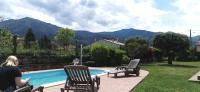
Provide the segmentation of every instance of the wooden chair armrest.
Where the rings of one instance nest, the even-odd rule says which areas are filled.
[[[30,91],[31,90],[33,86],[29,85],[26,85],[26,86],[19,88],[13,92],[19,92]]]
[[[116,70],[126,70],[127,68],[127,66],[119,66],[114,69]]]
[[[40,91],[38,92],[43,92],[44,87],[42,86],[35,88],[31,90],[31,92],[35,92]]]

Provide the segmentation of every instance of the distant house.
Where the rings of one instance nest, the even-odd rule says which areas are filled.
[[[101,44],[110,46],[114,47],[119,48],[123,47],[125,44],[115,40],[110,40],[105,39],[97,41],[94,43],[92,44]]]
[[[200,52],[200,40],[196,42],[196,51],[199,52]]]
[[[24,38],[17,37],[17,43],[24,43]]]

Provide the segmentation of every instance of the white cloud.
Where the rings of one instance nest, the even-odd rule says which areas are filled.
[[[107,26],[109,29],[111,31],[124,28],[128,28],[133,27],[137,28],[144,29],[147,27],[152,26],[154,22],[157,22],[162,15],[166,12],[153,8],[152,4],[153,5],[152,0],[142,0],[138,1],[130,0],[129,1],[123,0],[106,0],[109,2],[99,3],[101,7],[100,7],[96,9],[98,13],[97,14],[98,19],[104,20],[109,22],[109,24],[112,24]],[[100,1],[104,2],[102,0]]]
[[[175,3],[175,7],[176,6],[181,10],[179,11],[183,12],[183,16],[182,16],[184,20],[183,21],[185,22],[185,26],[189,28],[195,29],[199,29],[200,32],[200,1],[198,0],[179,0]]]
[[[2,0],[0,3],[0,14],[7,17],[12,18],[32,17],[37,19],[64,27],[69,27],[74,29],[83,30],[87,30],[95,32],[104,31],[113,31],[125,28],[131,28],[144,29],[152,31],[172,31],[181,33],[188,34],[190,29],[200,30],[200,0],[170,0],[170,4],[177,8],[175,9],[165,10],[155,7],[155,3],[157,3],[157,0],[22,0]]]

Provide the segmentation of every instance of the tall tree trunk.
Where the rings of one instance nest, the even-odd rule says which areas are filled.
[[[168,59],[168,64],[172,64],[172,58],[169,54]]]
[[[168,64],[172,64],[172,62],[174,58],[174,52],[171,50],[168,55]]]

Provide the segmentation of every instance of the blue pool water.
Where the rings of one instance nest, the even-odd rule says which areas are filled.
[[[54,82],[65,81],[67,77],[64,70],[55,70],[53,71],[48,71],[40,72],[36,72],[24,74],[22,76],[23,79],[30,78],[31,78],[29,81],[29,83],[33,85],[35,87],[46,84],[52,83]],[[101,74],[105,72],[104,70],[94,69],[90,69],[90,74],[93,75]]]

